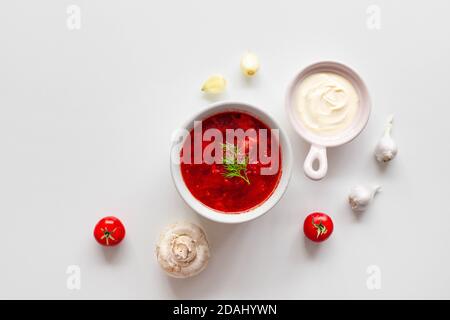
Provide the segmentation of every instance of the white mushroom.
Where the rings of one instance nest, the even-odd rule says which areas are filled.
[[[158,262],[167,274],[173,277],[180,278],[187,278],[198,274],[206,268],[210,255],[210,250],[206,235],[202,228],[192,223],[186,222],[178,222],[167,227],[162,233],[156,248],[156,254]]]

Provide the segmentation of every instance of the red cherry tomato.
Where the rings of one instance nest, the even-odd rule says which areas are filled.
[[[305,236],[311,240],[315,242],[321,242],[325,240],[332,234],[333,230],[333,223],[331,218],[327,214],[319,212],[315,212],[308,215],[305,219],[303,228]]]
[[[122,241],[125,236],[125,230],[124,226],[121,221],[117,218],[112,216],[108,216],[101,219],[96,225],[94,229],[94,236],[98,243],[104,246],[114,246],[118,244]]]

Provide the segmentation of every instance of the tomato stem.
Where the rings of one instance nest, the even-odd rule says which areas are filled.
[[[321,221],[318,224],[314,222],[314,218],[311,219],[313,225],[316,229],[316,233],[317,232],[316,238],[318,238],[322,235],[324,235],[328,232],[327,228],[323,225]]]
[[[102,227],[101,230],[103,233],[103,237],[102,235],[101,239],[105,239],[106,245],[109,245],[109,239],[113,240],[113,241],[117,240],[111,235],[116,231],[117,228],[115,228],[111,231],[109,231],[105,226],[104,230]]]

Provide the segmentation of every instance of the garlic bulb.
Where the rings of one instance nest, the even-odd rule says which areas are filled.
[[[204,83],[201,89],[203,92],[213,94],[217,94],[221,93],[225,90],[227,83],[225,79],[222,75],[213,75],[208,78]]]
[[[156,247],[156,254],[158,262],[168,275],[178,278],[185,278],[193,276],[204,270],[207,265],[210,255],[209,245],[207,241],[205,232],[198,226],[192,223],[186,222],[178,222],[167,227],[163,232]]]
[[[388,119],[386,126],[385,131],[382,137],[378,143],[375,149],[375,156],[378,162],[388,162],[393,159],[394,159],[398,151],[397,146],[395,142],[391,136],[391,132],[393,124],[393,114]]]
[[[252,53],[248,52],[242,56],[240,65],[242,70],[243,74],[250,77],[255,75],[258,70],[260,66],[259,60],[257,56]]]
[[[381,186],[365,187],[367,186],[358,185],[352,189],[348,197],[349,203],[353,211],[357,212],[361,212],[365,210],[371,202],[376,194],[381,190]]]

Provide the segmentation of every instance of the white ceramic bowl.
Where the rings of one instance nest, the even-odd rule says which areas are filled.
[[[319,180],[325,177],[328,169],[326,150],[327,147],[334,147],[342,145],[349,142],[359,135],[366,125],[370,116],[371,106],[370,98],[366,87],[363,81],[356,72],[341,63],[326,61],[313,64],[302,70],[294,79],[291,83],[288,89],[286,101],[286,105],[287,113],[296,132],[305,140],[312,144],[304,163],[304,171],[307,176],[314,180]],[[293,99],[296,89],[305,78],[312,74],[320,72],[329,72],[337,74],[345,78],[351,82],[358,94],[359,98],[359,107],[358,112],[353,122],[348,129],[337,135],[331,136],[323,136],[316,134],[304,126],[295,110],[295,106]],[[313,169],[313,163],[318,160],[318,169]]]
[[[279,136],[280,142],[282,163],[281,170],[281,176],[277,187],[268,199],[256,207],[241,213],[224,213],[213,209],[203,204],[193,196],[187,187],[183,179],[179,162],[174,160],[178,160],[184,139],[172,139],[171,154],[171,173],[176,187],[181,196],[184,200],[191,208],[204,217],[217,222],[226,223],[240,223],[252,220],[263,215],[271,209],[282,197],[288,185],[290,179],[292,166],[292,150],[288,137],[272,116],[258,108],[249,104],[238,102],[219,102],[211,105],[205,110],[194,116],[186,122],[182,129],[189,131],[193,128],[195,120],[203,120],[215,114],[230,111],[237,111],[249,114],[260,120],[272,129],[279,129]],[[174,136],[180,137],[178,134]]]

